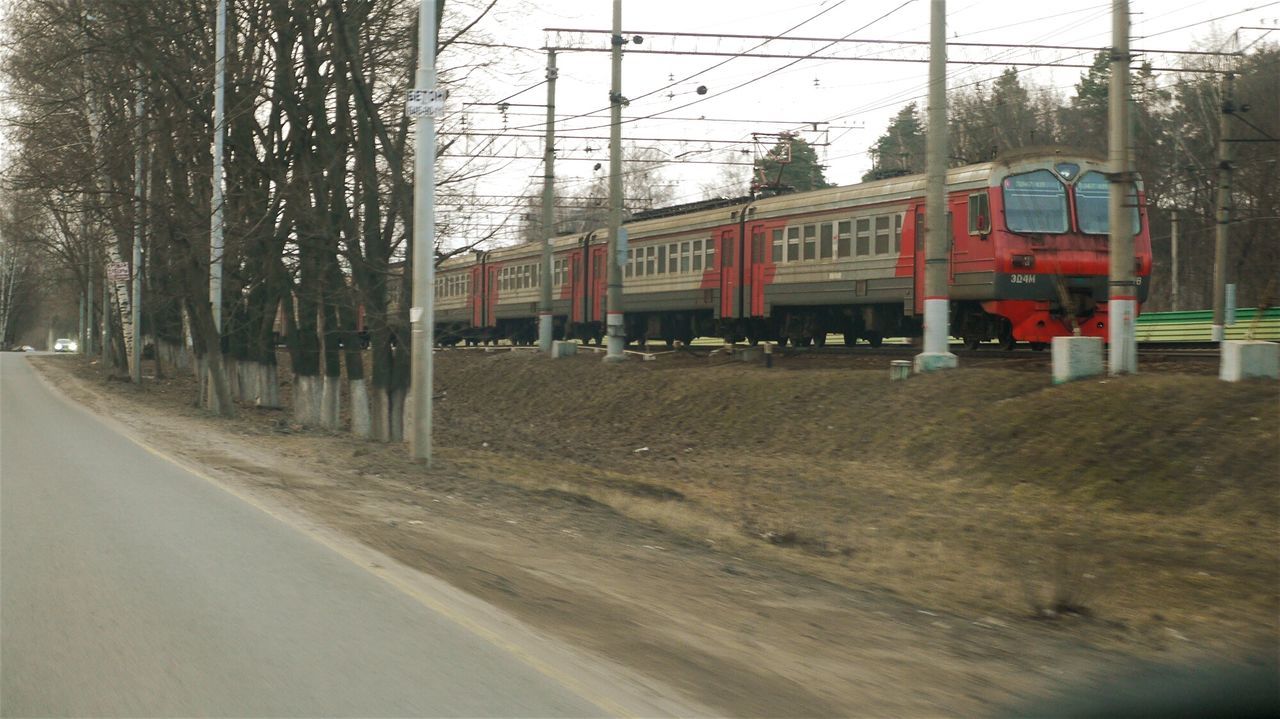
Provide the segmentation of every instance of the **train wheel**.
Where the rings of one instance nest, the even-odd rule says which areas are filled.
[[[1048,343],[1042,342],[1030,342],[1030,348],[1034,351],[1041,352],[1048,348]]]
[[[826,333],[820,332],[814,336],[813,340],[815,347],[824,347],[826,343],[827,338]]]
[[[876,348],[881,347],[883,343],[883,336],[880,332],[874,331],[870,331],[865,334],[865,337],[871,347]]]
[[[843,335],[843,345],[847,347],[852,347],[856,345],[857,341],[857,334],[852,331],[846,331]]]
[[[964,348],[971,351],[979,349],[982,340],[976,336],[971,335],[963,338],[963,344]]]

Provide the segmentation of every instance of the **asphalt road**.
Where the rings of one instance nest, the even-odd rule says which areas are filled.
[[[7,716],[597,716],[625,711],[649,714],[660,710],[633,697],[608,703],[572,684],[573,667],[549,667],[493,640],[504,630],[455,620],[465,609],[434,608],[308,533],[142,447],[45,386],[21,354],[0,353],[0,714]]]

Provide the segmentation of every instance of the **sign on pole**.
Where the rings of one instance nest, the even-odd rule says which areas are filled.
[[[128,263],[122,262],[110,262],[107,266],[107,275],[110,280],[114,282],[127,282],[131,277],[130,267]]]
[[[435,117],[443,112],[448,91],[443,89],[410,89],[407,94],[406,103],[406,114],[411,117]]]

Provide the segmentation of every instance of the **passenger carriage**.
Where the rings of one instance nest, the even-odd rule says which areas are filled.
[[[625,247],[620,251],[628,340],[689,341],[701,335],[737,340],[822,344],[830,333],[843,334],[846,344],[920,334],[923,309],[925,177],[914,175],[842,187],[754,199],[718,200],[640,214],[625,226]],[[1109,259],[1106,162],[1101,158],[1057,148],[1021,152],[990,162],[948,170],[946,183],[951,334],[972,345],[984,341],[1047,343],[1052,337],[1074,333],[1106,337]],[[522,344],[536,340],[541,266],[541,242],[452,259],[441,267],[437,284],[437,318],[440,341],[508,339]],[[555,238],[552,277],[556,336],[598,342],[604,335],[608,230]],[[1140,185],[1134,185],[1127,213],[1134,229],[1134,261],[1140,303],[1145,300],[1151,268],[1151,248]]]

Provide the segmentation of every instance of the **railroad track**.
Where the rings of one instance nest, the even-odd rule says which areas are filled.
[[[877,347],[858,345],[851,347],[830,344],[820,347],[774,347],[772,351],[777,357],[824,356],[836,356],[910,358],[922,351],[919,347],[903,344],[887,344]],[[1152,342],[1139,344],[1138,353],[1143,359],[1169,361],[1216,360],[1219,356],[1217,345],[1211,342],[1197,343]],[[970,350],[958,343],[949,346],[949,351],[961,358],[1019,360],[1049,362],[1052,355],[1048,349],[1036,350],[1023,346],[1008,351],[993,345]],[[504,344],[437,348],[437,351],[536,351],[536,346]],[[710,340],[698,340],[686,350],[700,354],[722,350],[725,344]],[[660,356],[675,353],[663,346],[651,345],[644,351],[637,350],[632,346],[628,346],[628,354]],[[591,351],[604,351],[591,345]],[[735,348],[744,348],[749,345],[739,344]]]

